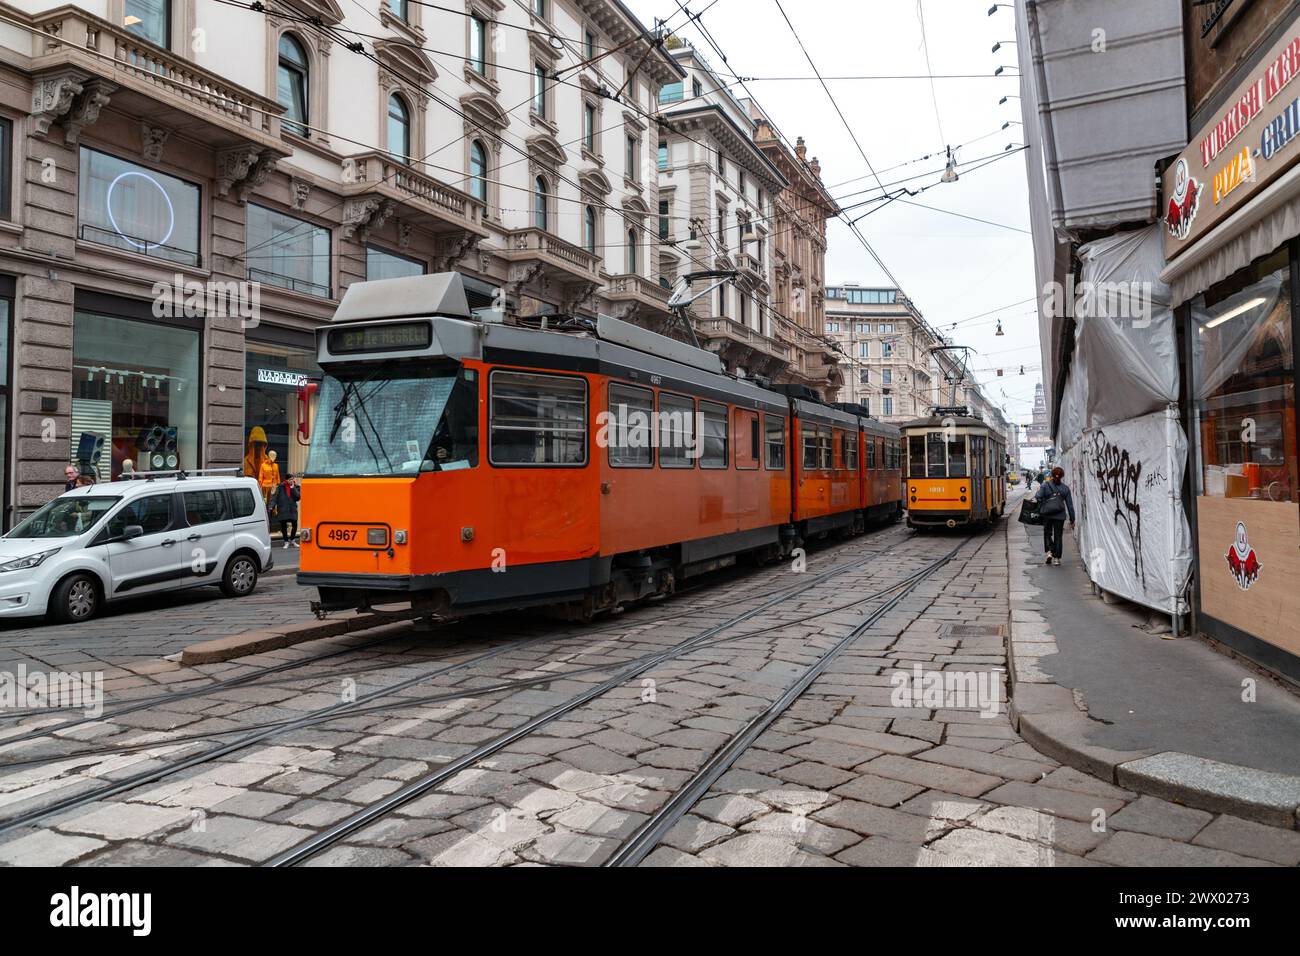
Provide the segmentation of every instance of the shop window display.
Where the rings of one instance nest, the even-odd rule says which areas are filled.
[[[1300,502],[1300,484],[1297,480],[1294,353],[1292,346],[1292,293],[1288,258],[1284,249],[1216,287],[1193,305],[1191,333],[1201,465],[1199,494],[1209,497],[1247,498],[1278,502]]]
[[[288,346],[248,342],[245,363],[245,474],[261,479],[263,464],[273,452],[275,456],[275,464],[281,475],[302,473],[306,466],[307,446],[300,441],[297,430],[299,396],[301,387],[320,382],[321,373],[311,350]],[[314,413],[316,399],[314,393],[310,400],[310,412]]]
[[[95,450],[89,463],[98,481],[120,477],[126,461],[132,461],[135,471],[196,469],[199,444],[199,365],[200,339],[199,332],[99,314],[77,311],[74,321],[72,423],[68,456],[75,464],[86,447],[82,435],[103,437],[102,445],[89,444]]]

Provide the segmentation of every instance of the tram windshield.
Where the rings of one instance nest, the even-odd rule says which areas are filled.
[[[377,367],[327,370],[321,387],[317,421],[313,424],[306,476],[397,476],[470,467],[477,465],[477,416],[476,373],[454,365],[417,366],[410,363],[388,363]]]

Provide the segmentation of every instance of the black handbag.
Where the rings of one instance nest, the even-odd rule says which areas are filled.
[[[1038,513],[1041,519],[1063,519],[1067,512],[1064,495],[1058,491],[1053,491],[1044,497],[1038,507]]]
[[[1029,525],[1041,525],[1042,521],[1037,500],[1033,499],[1026,499],[1022,504],[1018,517],[1020,522]]]

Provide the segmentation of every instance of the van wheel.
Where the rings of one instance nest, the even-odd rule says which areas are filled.
[[[92,575],[82,573],[69,576],[58,584],[51,595],[49,610],[50,616],[56,621],[63,623],[74,623],[88,620],[94,617],[99,609],[101,601],[98,583]]]
[[[252,557],[244,553],[238,553],[227,564],[223,574],[221,589],[226,596],[233,598],[246,596],[252,593],[258,580],[258,572],[257,565]]]

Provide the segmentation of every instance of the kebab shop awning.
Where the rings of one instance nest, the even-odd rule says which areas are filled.
[[[1300,72],[1300,19],[1299,15],[1279,41],[1268,51],[1210,122],[1193,136],[1189,145],[1165,173],[1163,220],[1166,266],[1160,278],[1171,286],[1173,304],[1179,305],[1300,234]]]

